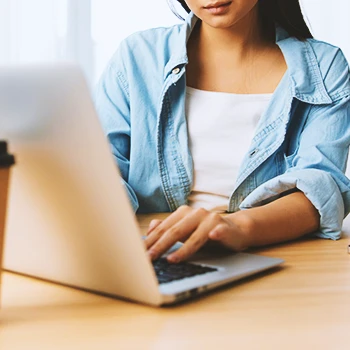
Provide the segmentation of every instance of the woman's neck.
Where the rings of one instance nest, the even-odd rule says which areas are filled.
[[[274,28],[268,29],[260,23],[257,9],[253,9],[247,16],[230,28],[214,28],[203,22],[199,21],[191,35],[187,44],[189,63],[186,70],[186,82],[188,86],[203,90],[233,93],[249,93],[253,94],[270,93],[274,91],[285,72],[287,68],[285,60],[281,51],[275,42]]]
[[[243,61],[253,52],[258,52],[274,44],[274,38],[263,29],[259,19],[258,5],[247,14],[247,15],[234,25],[228,28],[214,28],[204,22],[199,22],[195,30],[193,37],[196,49],[202,52],[214,52],[220,55],[220,56],[228,54],[231,60]]]

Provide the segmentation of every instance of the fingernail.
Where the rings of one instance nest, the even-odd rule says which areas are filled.
[[[177,255],[169,255],[167,258],[168,261],[172,263],[177,263],[181,260],[180,259]]]

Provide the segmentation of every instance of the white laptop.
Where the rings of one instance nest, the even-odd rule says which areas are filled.
[[[161,266],[161,274],[166,274],[167,278],[157,277],[153,265],[147,255],[136,219],[120,179],[117,166],[94,109],[90,94],[81,71],[75,66],[64,65],[49,67],[0,68],[0,139],[8,140],[10,152],[16,155],[16,163],[12,173],[5,244],[4,268],[11,271],[106,295],[154,305],[173,304],[220,286],[281,264],[283,260],[244,253],[199,253],[179,269],[169,264],[173,270],[186,270],[186,278],[178,271],[167,273],[169,266]],[[165,262],[160,260],[156,263],[161,265]]]

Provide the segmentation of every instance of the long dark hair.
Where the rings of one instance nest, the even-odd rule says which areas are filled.
[[[289,34],[289,35],[297,38],[300,40],[304,40],[308,38],[313,38],[313,37],[306,23],[302,13],[300,5],[299,0],[259,0],[259,7],[260,15],[264,25],[270,26],[276,23],[286,30]],[[189,14],[190,10],[186,4],[185,0],[177,0]]]

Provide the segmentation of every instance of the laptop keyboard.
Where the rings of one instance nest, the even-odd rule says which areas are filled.
[[[153,262],[153,264],[158,280],[159,284],[167,283],[185,278],[201,275],[211,272],[217,271],[218,269],[210,267],[184,262],[176,264],[172,264],[168,262],[165,258],[161,258]]]

